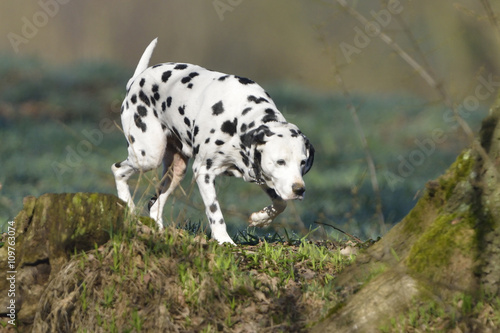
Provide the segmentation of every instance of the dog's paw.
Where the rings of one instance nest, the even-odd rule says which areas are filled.
[[[232,245],[236,245],[228,234],[226,228],[225,224],[216,224],[211,226],[212,235],[212,239],[216,240],[220,245],[227,243]]]
[[[227,235],[225,236],[212,236],[219,244],[220,245],[227,244],[236,245],[232,239]]]
[[[249,224],[249,226],[254,227],[265,227],[269,225],[273,220],[265,210],[260,210],[262,211],[252,213],[248,220]]]

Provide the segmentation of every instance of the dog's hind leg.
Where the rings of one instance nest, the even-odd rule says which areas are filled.
[[[258,227],[262,227],[266,226],[272,222],[281,212],[283,212],[287,205],[286,201],[281,198],[277,194],[275,190],[265,185],[261,185],[261,187],[269,196],[272,200],[272,205],[270,205],[257,212],[252,213],[248,221],[251,226]]]
[[[163,229],[162,214],[164,206],[168,197],[175,189],[184,177],[187,168],[188,158],[177,150],[174,145],[169,142],[167,146],[163,161],[164,166],[162,180],[157,195],[151,199],[148,206],[150,213],[150,217],[156,220],[160,229]]]
[[[131,175],[135,174],[135,170],[132,166],[128,159],[127,160],[113,164],[111,168],[115,178],[116,185],[118,196],[120,199],[126,202],[131,212],[136,208],[130,194],[130,190],[127,182]]]
[[[116,186],[119,198],[126,202],[132,213],[135,207],[127,181],[135,172],[146,172],[158,167],[161,163],[163,159],[166,147],[166,137],[164,134],[160,123],[150,123],[147,132],[143,130],[137,130],[135,127],[130,130],[130,126],[124,126],[125,132],[128,143],[128,157],[125,161],[113,164],[111,168],[115,178]],[[157,138],[154,143],[150,142],[150,136]]]

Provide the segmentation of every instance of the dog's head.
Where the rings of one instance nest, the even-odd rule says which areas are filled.
[[[279,196],[284,200],[303,199],[305,191],[305,185],[303,177],[311,168],[314,160],[314,148],[307,138],[299,130],[295,125],[288,123],[282,123],[274,122],[262,126],[256,130],[254,137],[255,148],[254,157],[255,163],[259,170],[256,173],[265,184],[274,189]]]

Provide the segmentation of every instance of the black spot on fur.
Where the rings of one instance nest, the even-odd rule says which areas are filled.
[[[116,162],[118,163],[115,163],[115,167],[118,168],[122,167],[121,166],[120,162]]]
[[[207,159],[206,162],[206,167],[208,171],[211,167],[212,167],[213,163],[212,159]]]
[[[166,130],[166,128],[167,128],[165,124],[161,124],[162,130]]]
[[[184,115],[185,113],[185,105],[181,106],[178,108],[178,111],[180,115]]]
[[[269,108],[265,110],[266,114],[267,115],[262,118],[262,122],[265,123],[272,121],[278,121],[275,111],[272,109]]]
[[[221,218],[219,221],[219,224],[222,224],[220,225],[225,224],[224,219]]]
[[[193,85],[194,84],[190,83],[187,85],[187,88],[192,89]]]
[[[152,92],[158,92],[159,88],[160,87],[156,84],[153,84],[152,87]]]
[[[136,126],[142,130],[142,132],[145,132],[147,128],[146,124],[143,121],[142,123],[142,119],[137,113],[135,114],[134,115],[134,121]]]
[[[157,196],[156,195],[154,196],[149,200],[148,205],[148,211],[152,210],[151,209],[151,208],[157,200]]]
[[[207,175],[205,175],[205,179],[204,180],[206,184],[209,184],[210,182],[210,177],[207,173]]]
[[[182,78],[181,82],[184,84],[188,83],[192,80],[191,79],[199,75],[199,73],[195,72],[191,72],[189,75],[183,78]],[[190,88],[193,86],[191,84],[191,87],[187,86]]]
[[[152,67],[152,68],[156,68],[164,65],[166,64],[161,63],[163,64],[157,64],[153,66]]]
[[[209,208],[212,213],[215,213],[218,209],[217,205],[218,204],[214,203],[210,205],[210,208]]]
[[[130,143],[134,143],[135,142],[135,138],[131,135],[130,134],[129,139]]]
[[[258,98],[255,96],[252,95],[248,96],[247,100],[250,102],[255,102],[253,103],[259,104],[263,102],[268,103],[269,103],[268,100],[262,97]]]
[[[123,114],[124,110],[124,105],[122,105],[120,110],[120,114]]]
[[[163,73],[161,78],[163,83],[167,82],[170,77],[171,77],[172,73],[170,70],[168,71],[166,71]]]
[[[180,139],[181,138],[180,134],[176,128],[174,127],[173,126],[172,130],[174,133],[176,137]]]
[[[143,87],[145,83],[145,79],[143,78],[141,79],[139,85],[140,83],[140,87]]]
[[[258,168],[259,165],[260,167],[261,161],[261,153],[256,149],[255,148],[254,154],[254,158],[255,164],[253,166],[254,168]]]
[[[147,108],[142,105],[140,105],[137,107],[137,111],[140,116],[143,117],[147,116]]]
[[[246,167],[250,166],[249,165],[249,160],[248,156],[243,152],[245,151],[240,151],[240,154],[242,158],[242,160]]]
[[[225,75],[220,77],[219,76],[218,81],[224,81],[227,77],[228,79],[229,75]]]
[[[252,84],[256,83],[254,81],[247,78],[236,76],[234,77],[237,78],[240,83],[244,85]]]
[[[298,137],[300,133],[300,132],[294,129],[290,129],[291,135],[293,137]]]
[[[173,97],[168,97],[166,101],[167,103],[167,107],[170,107],[171,106],[172,98]]]
[[[224,111],[224,109],[222,101],[220,101],[216,103],[212,106],[212,114],[215,115],[219,115],[223,113]]]
[[[210,132],[212,134],[216,133],[215,132],[215,129],[211,129]]]
[[[216,145],[220,146],[224,144],[225,142],[221,140],[216,140],[215,143]]]
[[[130,97],[132,98],[130,99],[133,104],[136,104],[137,100],[137,98],[136,94],[134,94]]]
[[[166,102],[162,102],[162,105],[161,105],[163,113],[166,109]]]
[[[208,144],[210,142],[210,138],[208,138],[205,140],[205,144]]]
[[[242,124],[240,128],[241,133],[242,132],[246,132],[247,128],[247,125],[246,124]]]
[[[250,107],[245,108],[242,112],[242,115],[246,115],[248,112],[252,110],[252,108]]]
[[[197,155],[199,151],[200,145],[198,144],[197,146],[193,148],[193,155]]]
[[[160,94],[157,92],[155,92],[153,96],[156,101],[158,101],[160,98]]]
[[[188,67],[187,66],[186,64],[178,64],[173,68],[176,70],[182,70]]]
[[[143,150],[141,150],[141,155],[144,156],[146,155],[146,152]]]
[[[237,129],[237,118],[234,118],[233,122],[229,121],[225,121],[222,125],[221,127],[221,131],[228,134],[228,135],[232,136],[236,133]]]
[[[196,137],[199,132],[199,128],[200,127],[196,126],[195,125],[193,133],[194,137]]]
[[[158,115],[156,109],[155,110],[154,108],[153,113],[156,118],[158,118]]]
[[[149,99],[143,91],[141,90],[139,94],[139,96],[140,100],[148,106],[150,106],[150,101]]]

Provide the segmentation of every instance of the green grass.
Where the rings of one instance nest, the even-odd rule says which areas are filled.
[[[270,243],[263,240],[254,245],[220,246],[214,241],[207,241],[206,236],[168,227],[165,233],[145,233],[135,231],[136,219],[130,219],[131,227],[120,233],[113,234],[107,243],[91,251],[74,254],[66,266],[64,274],[53,287],[58,290],[76,293],[75,301],[70,305],[73,314],[69,320],[72,328],[82,331],[138,332],[143,331],[216,331],[229,332],[240,329],[262,330],[267,328],[276,327],[286,331],[302,330],[317,320],[342,299],[336,292],[334,277],[355,259],[340,255],[341,243],[333,241],[314,243],[305,239],[293,238],[291,242],[277,241]],[[54,292],[45,302],[56,304],[69,295]],[[66,317],[52,314],[47,320],[56,322]],[[79,287],[74,291],[75,282]]]

